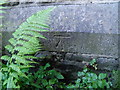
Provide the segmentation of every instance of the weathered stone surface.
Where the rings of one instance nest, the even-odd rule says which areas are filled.
[[[41,33],[49,39],[45,40],[41,40],[41,41],[45,48],[44,49],[50,52],[55,57],[51,59],[54,59],[57,63],[53,65],[60,70],[65,73],[70,73],[74,76],[77,71],[82,69],[85,64],[83,61],[90,61],[92,57],[93,58],[96,58],[98,63],[98,69],[103,71],[105,70],[110,71],[113,69],[118,69],[119,64],[118,59],[119,56],[118,51],[118,41],[119,37],[118,26],[118,3],[111,3],[103,4],[105,3],[101,4],[76,4],[78,5],[72,4],[74,5],[54,4],[56,5],[56,9],[51,13],[51,21],[50,25],[52,29],[50,31],[52,32],[43,33]],[[6,19],[3,19],[3,23],[7,26],[2,30],[4,30],[3,35],[3,46],[7,44],[7,40],[11,37],[11,31],[14,31],[26,18],[30,16],[34,13],[40,10],[48,8],[53,6],[47,5],[49,6],[40,6],[44,4],[38,4],[32,5],[20,5],[7,10],[8,14],[5,14]],[[45,56],[44,55],[40,53],[38,56],[41,55]]]
[[[119,0],[8,0],[11,2],[88,2],[86,3],[91,2],[111,2],[112,1],[112,2],[116,1],[120,1]]]
[[[42,44],[44,45],[44,49],[48,51],[52,51],[65,52],[70,52],[75,53],[77,52],[81,54],[87,54],[91,55],[91,57],[95,56],[96,54],[96,57],[112,57],[117,58],[118,56],[118,35],[116,34],[97,34],[85,33],[67,32],[68,33],[62,32],[51,32],[47,33],[42,33],[42,34],[49,39],[45,40],[41,40]],[[7,38],[6,39],[2,41],[3,45],[8,44],[8,40],[11,36],[12,32],[8,32],[4,31],[3,34],[3,38]]]
[[[51,26],[53,29],[50,31],[59,31],[76,32],[82,32],[99,33],[107,33],[111,34],[114,33],[118,33],[118,7],[117,9],[118,4],[116,3],[112,4],[95,4],[79,5],[70,5],[66,6],[62,5],[56,6],[58,7],[54,10],[52,19],[54,19],[51,22],[52,25]]]
[[[87,33],[71,32],[48,32],[50,33],[45,34],[47,33],[42,34],[48,38],[48,40],[46,40],[42,41],[46,49],[46,50],[53,51],[70,52],[78,52],[82,54],[93,54],[106,55],[111,56],[118,57],[118,35],[116,34],[103,34]],[[50,43],[47,45],[45,45],[45,43]],[[50,47],[52,48],[49,48]]]
[[[43,34],[44,35],[49,39],[43,42],[47,50],[52,51],[72,52],[77,52],[85,54],[92,54],[107,55],[111,56],[118,57],[118,7],[118,3],[114,3],[110,4],[100,4],[72,5],[56,5],[56,9],[51,13],[51,23],[50,25],[52,29],[50,30],[51,32]],[[26,18],[30,16],[34,13],[40,10],[51,7],[53,6],[47,6],[31,5],[26,7],[23,5],[21,6],[16,6],[6,11],[9,13],[5,14],[6,19],[3,20],[3,23],[7,26],[3,29],[9,33],[9,31],[14,31]],[[3,35],[3,37],[8,38],[10,34],[8,35]],[[3,40],[3,44],[5,44],[7,41],[8,40]],[[49,45],[46,45],[46,43],[49,43]],[[60,32],[55,32],[58,31]]]
[[[117,70],[119,66],[119,61],[114,59],[115,58],[99,58],[97,61],[98,65],[98,69],[105,70],[110,70],[108,71]]]
[[[118,33],[118,3],[114,3],[110,4],[92,4],[74,5],[56,5],[56,9],[51,13],[51,25],[50,25],[52,29],[49,31],[59,31],[76,32],[82,32],[99,33],[107,33],[111,34],[116,33],[114,34]],[[7,30],[13,30],[18,27],[18,25],[22,22],[28,17],[32,15],[34,13],[40,10],[51,7],[52,6],[42,6],[42,7],[38,5],[30,5],[25,8],[24,4],[23,6],[21,6],[15,7],[7,11],[9,12],[4,16],[9,17],[7,18],[8,24],[7,22],[8,27]],[[4,20],[3,21],[4,23]],[[9,27],[10,26],[12,27]]]

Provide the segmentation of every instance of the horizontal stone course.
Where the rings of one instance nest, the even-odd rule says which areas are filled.
[[[120,1],[118,0],[9,0],[7,1],[14,2],[64,2],[68,1],[72,2],[76,1],[83,2],[109,2]]]

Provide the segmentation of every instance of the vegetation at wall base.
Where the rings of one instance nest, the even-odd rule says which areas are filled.
[[[78,77],[76,81],[75,80],[75,84],[70,84],[66,87],[68,88],[71,89],[69,88],[83,89],[92,89],[95,88],[93,89],[97,88],[95,89],[101,88],[105,89],[106,88],[111,88],[112,87],[112,83],[111,82],[107,76],[107,74],[103,73],[101,73],[98,75],[90,71],[90,70],[86,65],[83,70],[84,71],[78,72]],[[88,64],[91,66],[95,69],[97,69],[95,62],[96,64],[96,60],[94,59]]]

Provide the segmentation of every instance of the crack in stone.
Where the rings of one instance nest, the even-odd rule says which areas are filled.
[[[56,46],[57,49],[61,41],[60,39],[55,46]]]

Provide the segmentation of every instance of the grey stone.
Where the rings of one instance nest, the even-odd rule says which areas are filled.
[[[42,42],[46,48],[46,50],[51,51],[70,52],[77,52],[83,54],[96,54],[109,56],[118,57],[118,35],[116,34],[102,34],[92,33],[88,33],[72,32],[50,32],[48,33],[43,33],[44,36],[48,38],[48,40],[46,40],[42,41]],[[46,43],[49,43],[47,46]],[[49,48],[50,47],[52,48]]]
[[[112,3],[110,4],[91,4],[71,5],[57,5],[56,3],[56,8],[51,14],[51,24],[50,22],[51,29],[49,33],[42,33],[49,39],[45,41],[42,41],[45,46],[45,49],[49,51],[53,51],[70,52],[78,52],[84,54],[93,54],[106,55],[111,56],[118,57],[118,7],[118,3]],[[3,19],[3,24],[5,24],[4,30],[9,32],[10,31],[14,31],[25,19],[33,14],[38,11],[44,9],[51,7],[54,7],[52,6],[48,6],[32,5],[30,4],[29,6],[21,5],[13,7],[10,9],[6,11],[9,13],[5,14],[6,19]],[[3,40],[3,47],[6,42],[9,35],[8,36],[4,35],[3,37],[7,38],[6,39],[6,40]],[[50,44],[45,44],[48,43]]]
[[[117,9],[118,3],[114,3],[112,4],[91,4],[75,5],[70,5],[64,6],[66,5],[61,5],[57,6],[57,7],[52,14],[52,20],[51,27],[54,28],[50,31],[59,31],[76,32],[81,32],[98,33],[103,33],[114,34],[112,33],[117,34],[118,32],[118,7]]]
[[[50,27],[51,25],[51,30],[49,31],[59,31],[76,32],[83,32],[96,33],[100,33],[117,34],[118,32],[118,3],[113,3],[111,4],[91,4],[73,5],[56,5],[56,9],[51,13],[51,22]],[[4,16],[8,17],[7,20],[7,24],[8,26],[6,30],[15,30],[18,26],[21,23],[28,17],[32,15],[34,13],[40,10],[48,8],[54,6],[44,6],[34,5],[30,5],[26,7],[25,5],[20,5],[22,6],[17,6],[7,11],[8,13]],[[6,24],[5,20],[3,20],[3,23]],[[12,27],[9,27],[10,26]]]
[[[43,59],[47,58],[45,59],[50,59],[52,56],[50,52],[46,51],[41,51],[37,52],[34,56],[42,59],[45,58]]]
[[[111,70],[117,70],[119,66],[119,61],[112,58],[98,58],[97,61],[98,65],[98,69],[105,70],[113,71]]]
[[[50,51],[67,52],[77,53],[84,54],[88,54],[92,56],[89,57],[112,57],[117,58],[118,56],[118,35],[116,34],[99,34],[82,33],[70,32],[72,33],[68,32],[67,33],[63,32],[50,32],[48,33],[42,33],[42,34],[49,39],[45,40],[41,40],[42,45],[43,43],[44,49],[45,50]],[[9,44],[8,41],[10,39],[11,35],[12,32],[5,32],[4,30],[3,35],[4,40],[2,42],[4,47],[5,44]],[[57,35],[61,35],[60,37],[58,36],[54,36]],[[67,37],[72,37],[70,38],[65,38]],[[93,55],[91,55],[92,53]],[[78,54],[77,56],[79,56]],[[83,56],[84,58],[84,55]],[[85,56],[86,58],[86,55]]]

